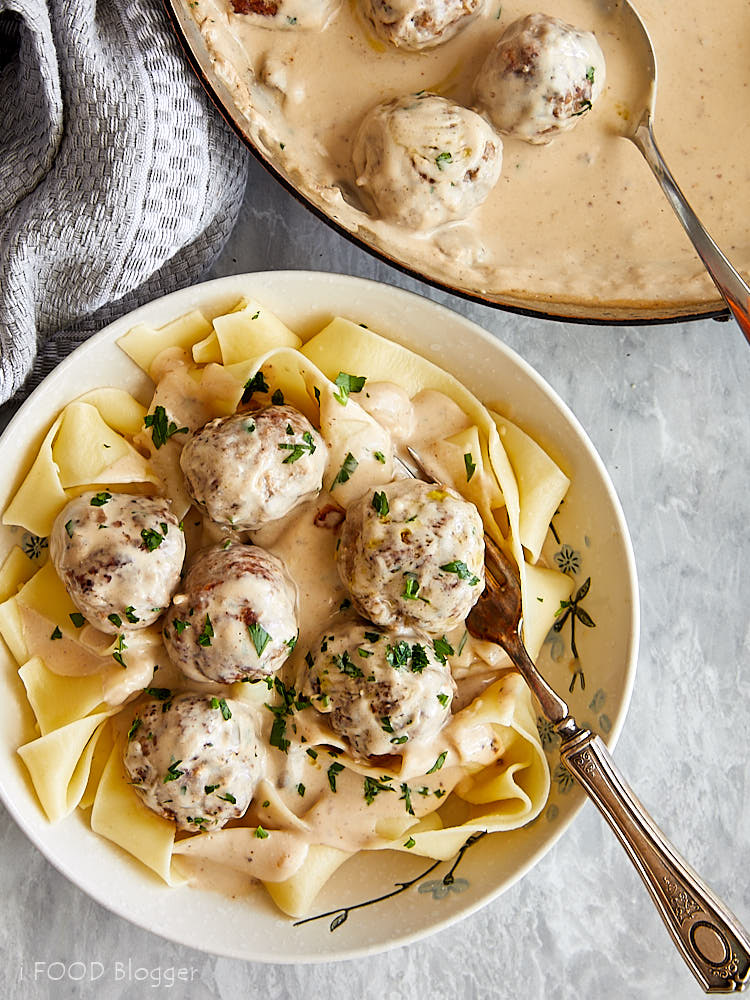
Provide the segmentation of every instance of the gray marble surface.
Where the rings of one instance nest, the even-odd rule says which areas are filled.
[[[371,277],[412,289],[469,316],[518,352],[546,378],[578,415],[608,468],[622,501],[634,544],[641,589],[642,627],[640,660],[630,712],[614,758],[675,843],[746,925],[750,925],[750,766],[748,712],[750,700],[750,571],[747,401],[750,396],[750,352],[736,326],[709,321],[660,327],[597,328],[518,317],[459,300],[410,280],[350,245],[307,212],[253,164],[240,223],[214,269],[214,274],[285,268],[323,269]],[[449,929],[415,945],[358,961],[315,966],[266,966],[210,956],[167,942],[110,914],[75,888],[36,851],[4,811],[0,814],[2,926],[1,995],[9,1000],[73,997],[124,1000],[160,995],[201,1000],[303,997],[307,1000],[351,1000],[355,998],[584,998],[690,998],[701,994],[674,949],[642,885],[607,826],[589,803],[565,836],[535,869],[493,904]],[[101,962],[78,983],[63,977],[57,962]],[[146,982],[135,981],[135,969],[148,970]]]

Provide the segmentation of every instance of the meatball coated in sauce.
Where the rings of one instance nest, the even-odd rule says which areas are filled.
[[[485,0],[361,0],[362,11],[381,38],[397,47],[413,50],[430,48],[449,40],[483,9]]]
[[[450,489],[409,478],[389,484],[363,497],[348,509],[337,553],[338,570],[356,608],[363,616],[380,625],[410,624],[432,633],[448,631],[463,622],[484,589],[484,536],[482,520],[475,506]]]
[[[216,523],[229,527],[253,530],[282,517],[303,501],[314,498],[320,490],[327,457],[327,448],[320,435],[303,414],[292,406],[280,405],[212,420],[192,436],[184,446],[180,459],[188,492],[196,504]]]
[[[307,655],[307,669],[302,685],[302,692],[319,712],[326,714],[331,728],[346,741],[356,756],[365,757],[404,753],[410,745],[429,742],[448,720],[455,686],[449,667],[437,659],[431,641],[421,633],[410,630],[386,631],[364,623],[354,622],[323,634]]]
[[[91,624],[105,633],[116,634],[124,629],[142,629],[152,624],[168,605],[179,580],[185,553],[185,537],[166,499],[100,491],[84,493],[66,505],[55,521],[50,538],[50,556],[57,573],[74,603]]]
[[[182,830],[216,829],[243,815],[251,802],[257,782],[263,777],[264,750],[257,736],[254,716],[250,708],[242,702],[205,695],[185,693],[162,701],[151,701],[137,712],[132,722],[124,755],[124,764],[134,788],[147,807],[176,823]]]
[[[571,129],[590,108],[603,90],[605,79],[604,56],[592,32],[581,31],[556,18],[541,14],[532,14],[511,24],[490,53],[478,75],[475,86],[478,106],[500,132],[537,144],[549,143],[558,133]]]
[[[269,676],[281,667],[296,642],[298,627],[296,608],[296,588],[280,559],[258,547],[236,543],[225,543],[201,551],[191,566],[165,618],[164,641],[170,659],[189,678],[200,681],[208,680],[224,684]]]
[[[415,231],[426,231],[445,223],[464,219],[485,200],[500,176],[502,161],[502,142],[487,122],[473,111],[434,94],[421,94],[395,99],[376,106],[364,118],[354,139],[353,160],[358,185],[372,201],[381,217]]]

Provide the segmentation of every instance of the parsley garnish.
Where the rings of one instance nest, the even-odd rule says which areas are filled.
[[[376,492],[373,495],[371,505],[380,517],[386,517],[389,512],[389,504],[387,496],[385,492]]]
[[[293,651],[295,647],[298,640],[298,635],[297,635],[285,641],[285,643],[290,651]]]
[[[404,743],[408,741],[408,735],[401,735],[403,736],[391,738],[390,743],[395,745],[399,745]]]
[[[411,572],[404,572],[405,582],[404,589],[402,595],[402,599],[417,599],[420,586],[417,575]]]
[[[163,780],[163,783],[167,783],[171,781],[176,780],[184,774],[184,772],[177,770],[178,766],[182,763],[181,759],[172,762],[169,766],[166,775]]]
[[[592,66],[587,69],[586,77],[587,81],[593,84],[595,76],[595,68],[596,67]]]
[[[232,718],[232,714],[224,698],[212,697],[210,704],[211,708],[214,709],[220,710],[223,718],[226,721]]]
[[[113,613],[108,616],[108,620],[118,628],[122,627],[122,620],[118,614]]]
[[[207,613],[202,631],[197,640],[198,645],[205,647],[211,646],[211,640],[214,636],[214,631],[208,614]]]
[[[50,637],[51,640],[63,639],[63,634],[59,626],[55,626],[55,628],[52,633]]]
[[[135,614],[135,608],[131,605],[126,608],[124,613],[126,618],[128,622],[132,623],[136,623],[141,620]]]
[[[307,748],[306,752],[308,756],[310,756],[312,760],[316,760],[318,755],[316,751],[312,748]]]
[[[210,794],[221,786],[217,784],[212,785],[204,785],[204,794]]]
[[[302,434],[303,441],[291,443],[282,442],[277,445],[280,450],[287,450],[291,453],[284,459],[282,464],[289,464],[293,463],[299,459],[306,453],[312,454],[316,451],[316,446],[311,434],[308,430]]]
[[[171,698],[172,694],[172,690],[165,688],[159,688],[149,687],[144,689],[144,692],[151,697],[159,701],[165,701]]]
[[[271,640],[271,637],[259,623],[254,623],[248,626],[248,631],[258,656],[260,657],[268,644]]]
[[[439,566],[442,571],[456,574],[460,579],[468,581],[471,586],[475,586],[480,582],[478,577],[473,574],[464,562],[458,560]]]
[[[364,676],[363,673],[352,661],[348,651],[344,651],[342,655],[336,654],[333,655],[333,661],[340,671],[346,675],[353,678],[360,678]]]
[[[397,669],[407,664],[410,653],[410,648],[408,644],[404,639],[395,645],[386,645],[385,659],[389,665]]]
[[[344,769],[343,765],[337,762],[333,762],[330,766],[327,771],[329,785],[332,791],[336,793],[336,776]]]
[[[382,716],[380,722],[381,720],[381,726],[384,731],[392,734],[394,731],[389,716]]]
[[[381,791],[396,791],[392,786],[370,776],[364,777],[364,796],[365,800],[368,805],[372,804],[377,794]]]
[[[445,761],[447,755],[447,751],[443,751],[438,757],[434,764],[426,773],[429,774],[436,772],[441,769]]]
[[[471,479],[475,471],[476,467],[475,463],[473,461],[472,455],[470,452],[464,454],[464,462],[466,471],[467,479],[467,484]]]
[[[82,614],[78,612],[68,614],[71,621],[76,628],[81,628],[86,624],[86,620]]]
[[[90,505],[96,507],[100,507],[107,503],[112,498],[112,494],[106,491],[103,491],[96,494],[90,501]]]
[[[183,620],[177,619],[173,619],[172,623],[178,636],[182,634],[189,626],[190,628],[190,623]]]
[[[273,405],[284,405],[284,397],[283,393],[280,389],[276,389],[272,395],[271,400]]]
[[[440,171],[444,170],[448,164],[452,163],[452,155],[450,151],[444,151],[439,153],[435,161]]]
[[[441,692],[436,695],[438,700],[444,708],[447,706],[450,697],[448,693]]]
[[[381,637],[380,633],[365,631],[363,634],[365,639],[372,643],[378,642]]]
[[[416,842],[413,837],[410,836],[406,842],[404,843],[404,847],[409,849],[413,848],[416,844]]]
[[[460,641],[457,652],[459,656],[461,655],[465,646],[466,642],[468,638],[468,631],[465,630],[463,635]]]
[[[269,833],[263,829],[262,825],[257,825],[255,832],[255,837],[259,839],[266,839],[269,837]]]
[[[386,459],[383,453],[379,451],[374,452],[374,457],[379,463],[384,464],[386,463]]]
[[[164,539],[164,535],[153,529],[142,529],[141,534],[145,547],[150,553],[160,546]]]
[[[117,638],[112,656],[118,664],[125,668],[127,667],[122,655],[123,651],[128,648],[124,640],[124,637],[121,633]]]
[[[243,401],[246,396],[250,396],[256,392],[266,393],[270,390],[261,369],[256,372],[254,376],[246,382],[244,386],[245,392],[243,395]]]
[[[410,669],[416,673],[422,673],[425,667],[429,665],[429,661],[424,647],[420,644],[413,644],[411,648],[411,658]]]
[[[135,736],[135,735],[142,724],[142,720],[140,717],[136,717],[130,727],[128,731],[127,736],[128,741],[131,741]]]
[[[415,815],[411,800],[410,788],[407,783],[401,783],[400,788],[402,793],[399,798],[399,800],[405,800],[405,810],[411,815]]]
[[[231,793],[227,792],[228,793],[216,796],[220,799],[228,802],[232,804],[236,804],[236,799]]]
[[[69,537],[72,538],[74,531],[74,523],[72,519],[65,523],[65,529]]]
[[[157,405],[154,410],[153,414],[148,414],[144,420],[144,424],[147,428],[151,427],[153,445],[158,449],[164,445],[170,437],[176,434],[181,434],[188,433],[188,427],[184,427],[178,428],[174,421],[168,421],[165,408],[161,405]]]
[[[330,489],[332,492],[336,485],[346,483],[354,472],[359,463],[349,451],[346,456],[342,465],[332,483]]]
[[[300,782],[297,786],[297,791],[301,798],[302,797],[303,797],[305,793],[306,789],[304,783]]]
[[[444,635],[443,637],[433,641],[433,649],[436,657],[440,663],[445,664],[448,656],[454,655],[454,650],[452,646],[448,641]]]
[[[335,380],[335,383],[340,392],[334,393],[334,398],[342,405],[346,405],[350,393],[357,393],[361,391],[364,386],[366,381],[366,377],[356,376],[340,371]]]

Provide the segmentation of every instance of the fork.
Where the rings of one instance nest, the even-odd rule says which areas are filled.
[[[503,648],[535,696],[545,716],[561,738],[560,760],[588,794],[613,830],[645,884],[679,952],[706,993],[727,993],[744,990],[750,971],[750,935],[669,842],[624,779],[599,735],[578,725],[565,702],[544,679],[527,652],[523,640],[522,596],[518,569],[490,536],[485,533],[485,590],[467,618],[467,628],[474,637],[496,643]],[[410,475],[433,481],[415,450],[407,449],[417,468],[402,462]]]

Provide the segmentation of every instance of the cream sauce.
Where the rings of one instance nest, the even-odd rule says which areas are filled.
[[[446,225],[423,237],[368,215],[359,201],[351,159],[352,142],[360,121],[376,102],[428,89],[472,107],[474,78],[494,42],[511,22],[535,9],[516,0],[488,0],[485,12],[447,43],[423,52],[403,52],[379,40],[349,0],[321,32],[254,27],[239,15],[227,14],[226,0],[195,0],[190,6],[213,58],[216,73],[229,88],[259,149],[317,205],[350,231],[431,276],[504,301],[565,302],[605,314],[609,306],[688,311],[717,299],[714,288],[638,151],[620,135],[637,108],[638,80],[626,37],[601,0],[560,0],[549,13],[595,34],[607,61],[606,91],[574,130],[544,148],[505,138],[503,174],[487,202],[464,223]],[[705,224],[741,270],[750,268],[750,243],[744,214],[735,210],[750,191],[750,136],[745,119],[750,97],[750,64],[744,43],[750,31],[750,8],[745,0],[725,0],[720,9],[696,0],[688,0],[677,9],[667,0],[640,0],[638,7],[651,32],[659,61],[657,132],[666,159]]]

